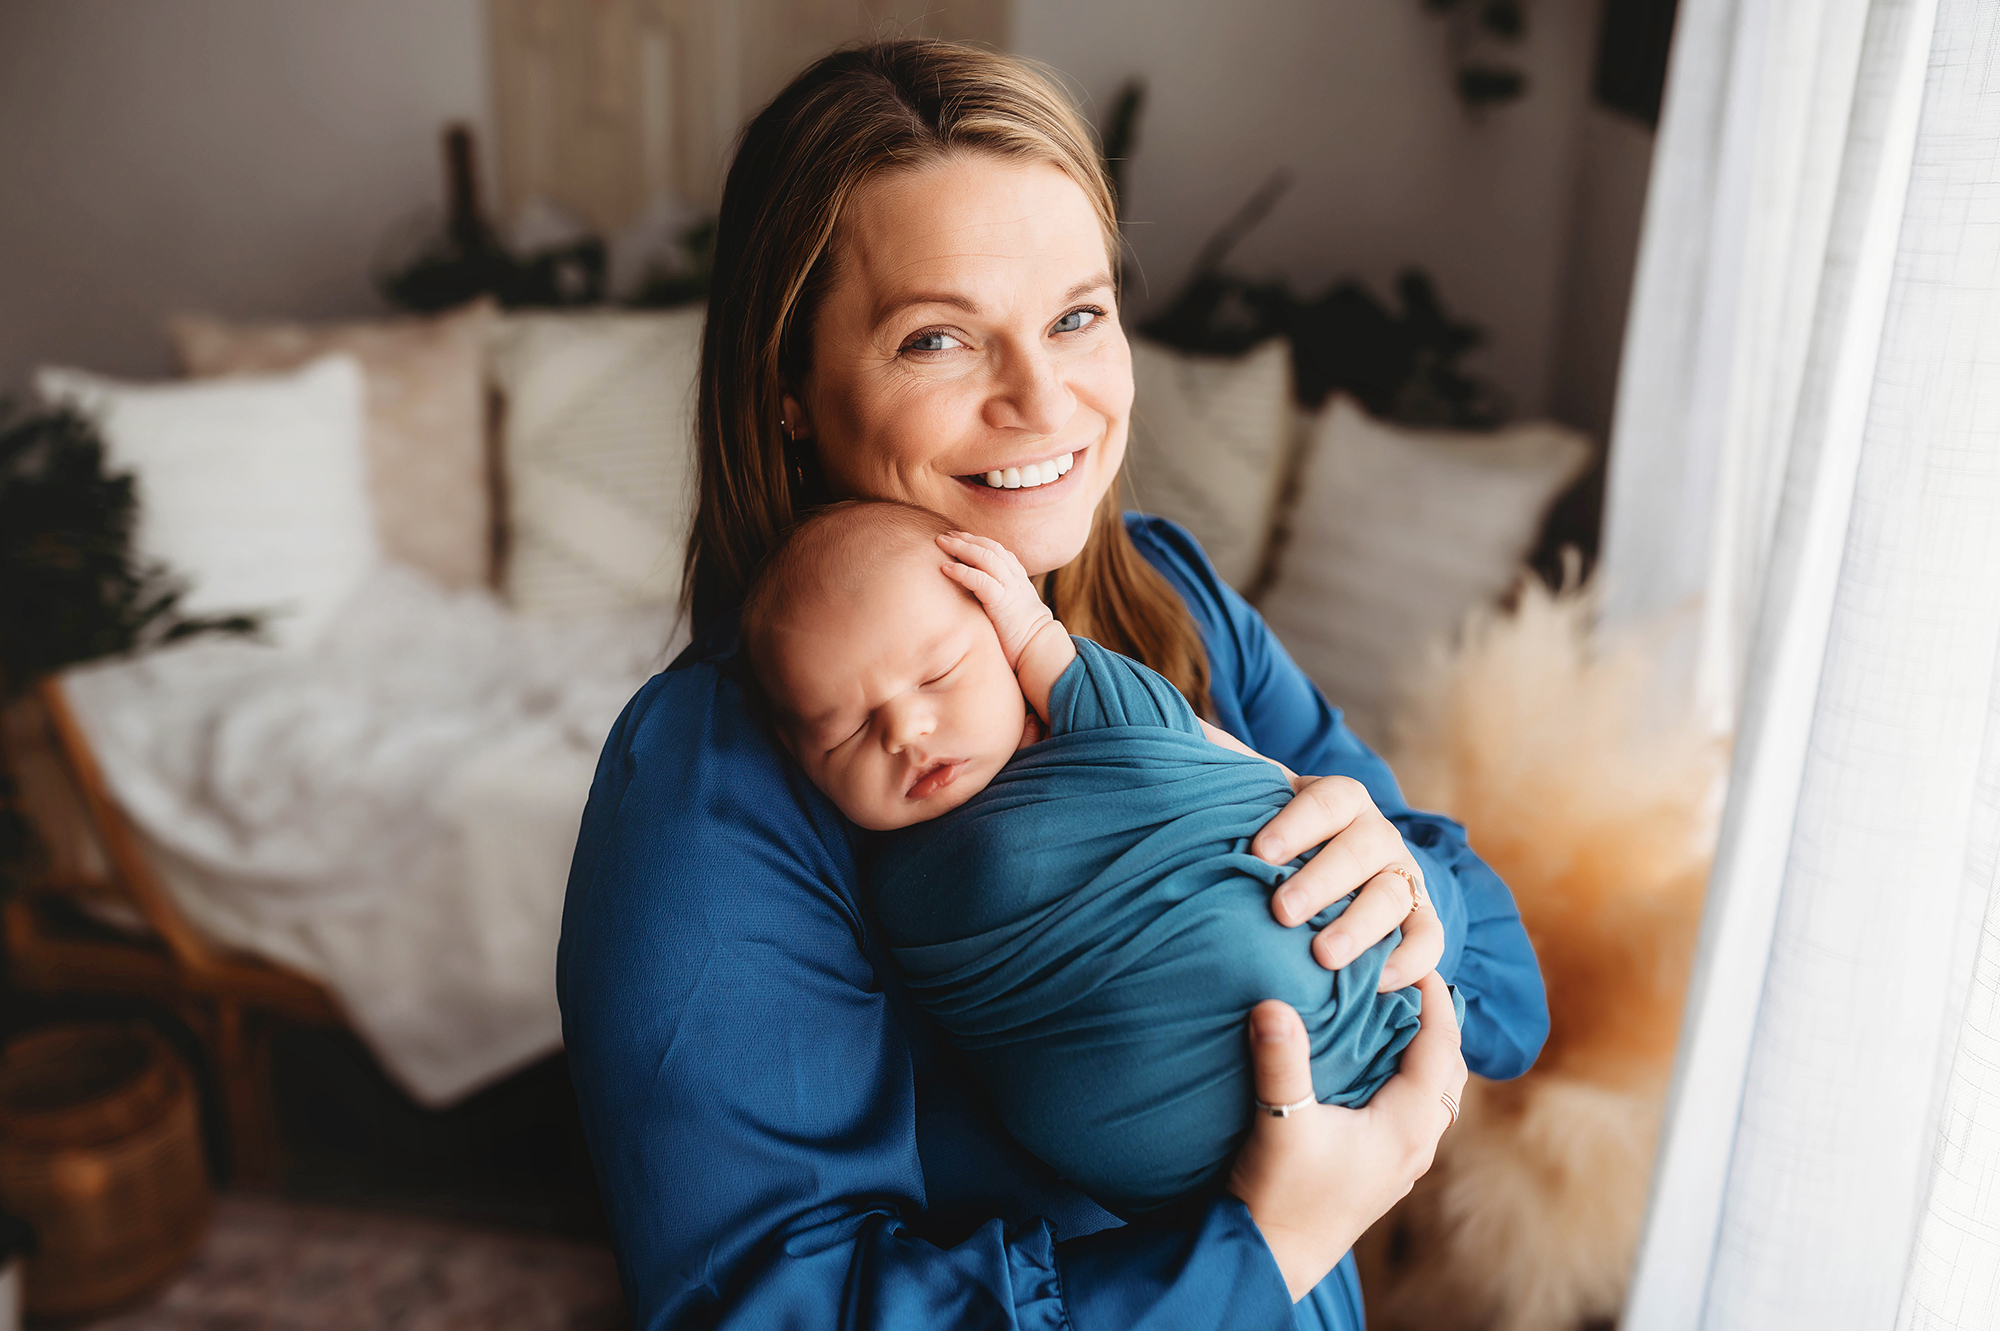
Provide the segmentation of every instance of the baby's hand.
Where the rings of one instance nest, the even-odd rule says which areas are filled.
[[[976,595],[994,625],[1008,665],[1018,673],[1023,653],[1041,630],[1054,623],[1054,616],[1041,599],[1017,557],[997,541],[964,533],[952,533],[939,536],[936,544],[955,561],[942,566],[944,574]]]

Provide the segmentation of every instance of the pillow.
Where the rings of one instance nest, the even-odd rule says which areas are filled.
[[[37,390],[48,404],[71,406],[96,421],[105,439],[109,470],[133,473],[140,507],[135,542],[143,556],[164,561],[192,584],[182,607],[194,615],[262,611],[272,636],[283,646],[307,647],[380,557],[366,495],[362,371],[353,357],[337,354],[288,374],[187,383],[128,384],[68,369],[43,368],[36,375]]]
[[[349,352],[361,363],[366,387],[369,490],[383,554],[421,571],[449,589],[476,586],[490,582],[494,532],[485,420],[485,354],[495,312],[489,301],[436,317],[321,326],[282,323],[238,324],[191,315],[170,321],[169,332],[185,371],[203,377],[291,370],[327,352]]]
[[[1551,423],[1522,424],[1491,433],[1406,429],[1375,421],[1345,397],[1335,399],[1313,424],[1299,492],[1273,586],[1260,607],[1268,624],[1363,740],[1378,745],[1386,739],[1402,684],[1435,645],[1448,644],[1469,611],[1506,591],[1531,549],[1547,507],[1587,464],[1592,450],[1585,435]]]
[[[1262,570],[1275,504],[1295,428],[1290,350],[1287,341],[1278,337],[1239,357],[1190,355],[1135,338],[1131,344],[1135,397],[1126,470],[1139,508],[1180,522],[1200,541],[1224,581],[1247,593]]]
[[[511,604],[526,614],[560,614],[634,606],[668,606],[677,598],[694,493],[693,409],[704,313],[697,308],[656,313],[543,313],[505,316],[494,339],[493,366],[505,399],[503,446],[508,539],[503,584]]]

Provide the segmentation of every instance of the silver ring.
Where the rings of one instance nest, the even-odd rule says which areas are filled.
[[[1309,1094],[1305,1097],[1293,1103],[1282,1105],[1274,1105],[1259,1100],[1255,1101],[1257,1108],[1276,1118],[1285,1118],[1317,1103],[1315,1094]]]
[[[1460,1104],[1449,1092],[1440,1092],[1440,1100],[1447,1109],[1450,1116],[1450,1122],[1448,1128],[1455,1125],[1460,1115]]]

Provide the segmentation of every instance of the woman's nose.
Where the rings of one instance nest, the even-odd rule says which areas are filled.
[[[990,427],[1021,430],[1040,436],[1051,437],[1059,433],[1075,409],[1075,399],[1052,357],[1039,348],[1006,357],[986,406],[986,422]]]

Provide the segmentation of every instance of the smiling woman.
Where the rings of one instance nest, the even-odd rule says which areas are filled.
[[[1448,821],[1408,809],[1383,763],[1358,743],[1185,532],[1118,503],[1134,381],[1118,309],[1112,200],[1086,126],[1051,83],[1016,60],[949,44],[905,40],[835,53],[801,74],[745,131],[721,207],[697,412],[701,494],[687,560],[695,645],[635,697],[605,745],[572,866],[559,964],[566,1042],[631,1301],[641,1325],[908,1327],[1359,1327],[1360,1301],[1347,1246],[1426,1169],[1468,1065],[1492,1078],[1519,1074],[1547,1031],[1540,978],[1509,894]],[[1309,1042],[1296,1011],[1277,1001],[1226,1014],[1230,1031],[1249,1016],[1255,1095],[1282,1116],[1236,1104],[1243,1141],[1224,1189],[1205,1189],[1173,1223],[1130,1228],[1013,1139],[898,978],[861,881],[871,833],[913,802],[951,801],[974,756],[1004,767],[1027,737],[1019,682],[986,660],[1003,702],[968,709],[978,724],[913,758],[903,713],[955,685],[953,644],[927,640],[925,625],[979,626],[974,612],[930,585],[935,605],[893,597],[772,625],[797,706],[774,733],[739,641],[740,604],[760,566],[804,515],[840,499],[899,500],[1010,551],[1070,632],[1148,665],[1233,739],[1303,773],[1251,846],[1272,867],[1321,847],[1258,911],[1294,928],[1345,896],[1352,904],[1313,938],[1305,970],[1323,980],[1399,930],[1378,991],[1423,985],[1422,1021],[1395,1074],[1363,1109],[1315,1105]],[[835,805],[800,770],[839,761],[866,798]],[[853,659],[821,660],[863,614],[907,643],[865,633]],[[1440,976],[1465,996],[1464,1056]]]

